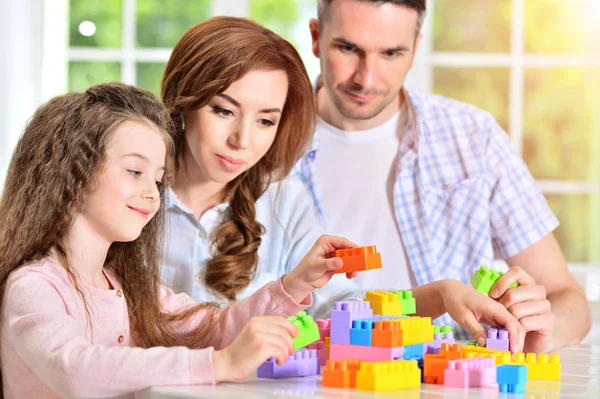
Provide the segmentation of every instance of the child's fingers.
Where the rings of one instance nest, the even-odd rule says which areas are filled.
[[[354,248],[358,245],[345,238],[337,236],[322,235],[317,241],[320,245],[324,253],[328,253],[339,249]]]
[[[532,277],[519,266],[513,266],[501,277],[497,280],[492,289],[490,293],[490,297],[497,298],[504,294],[509,288],[509,287],[515,283],[517,283],[521,286],[531,285],[535,284],[535,279]]]
[[[349,272],[351,273],[346,273],[346,277],[349,279],[351,279],[357,277],[358,273],[356,272]]]
[[[495,303],[490,306],[488,305],[483,307],[483,318],[490,321],[489,325],[496,325],[504,327],[509,332],[509,344],[510,350],[514,353],[521,351],[523,347],[525,334],[521,332],[522,327],[518,321],[508,311],[508,310],[498,303]]]
[[[469,331],[479,346],[485,346],[487,334],[485,330],[481,324],[477,320],[472,312],[467,308],[465,308],[462,315],[458,321],[461,325]]]
[[[339,269],[343,266],[343,262],[341,258],[335,257],[334,258],[330,258],[325,260],[325,270],[329,270],[334,271]]]

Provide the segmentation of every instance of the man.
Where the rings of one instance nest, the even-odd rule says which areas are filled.
[[[425,0],[319,0],[318,20],[310,20],[313,49],[321,64],[317,102],[319,116],[314,141],[309,151],[296,167],[296,172],[306,183],[329,233],[343,235],[362,245],[377,245],[383,257],[383,269],[361,274],[356,280],[362,288],[413,288],[421,314],[442,315],[446,304],[422,286],[433,281],[461,280],[466,283],[479,265],[491,265],[496,252],[511,268],[496,284],[491,296],[498,299],[527,331],[525,350],[541,352],[578,342],[590,328],[591,316],[584,293],[568,270],[560,248],[552,232],[558,224],[523,161],[511,147],[509,139],[491,115],[466,104],[406,88],[403,84],[421,40],[420,30],[426,11]],[[519,287],[507,290],[514,281]]]

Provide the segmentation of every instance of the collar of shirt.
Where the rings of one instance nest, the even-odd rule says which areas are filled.
[[[230,206],[229,202],[220,203],[209,209],[199,218],[197,218],[194,212],[178,198],[172,187],[165,190],[165,203],[167,212],[179,212],[186,215],[196,226],[198,228],[202,228],[208,233],[212,232],[229,214]]]

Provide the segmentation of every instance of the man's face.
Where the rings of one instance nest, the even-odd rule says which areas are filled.
[[[409,70],[413,63],[414,56],[420,37],[415,37],[418,19],[418,12],[407,7],[386,3],[380,5],[354,0],[336,0],[330,5],[328,18],[321,27],[316,20],[312,20],[310,25],[313,42],[313,53],[320,58],[321,70],[321,77],[329,98],[343,117],[353,120],[368,120],[374,118],[384,110],[394,108],[394,113],[398,106],[395,102]]]

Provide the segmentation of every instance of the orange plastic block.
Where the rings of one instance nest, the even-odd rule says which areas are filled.
[[[377,252],[376,246],[368,246],[364,247],[340,250],[335,251],[335,257],[341,258],[343,262],[343,266],[334,273],[343,273],[363,271],[382,268],[381,256],[379,252]]]
[[[383,316],[402,316],[402,307],[397,294],[390,292],[378,290],[374,291],[366,291],[365,300],[369,302],[374,313]]]
[[[398,322],[394,321],[377,321],[372,332],[372,347],[383,347],[392,348],[402,346],[402,331]]]
[[[424,357],[423,366],[424,382],[428,384],[437,384],[444,385],[444,378],[445,370],[447,366],[448,362],[448,358],[445,354],[441,354],[425,354]]]
[[[397,360],[393,361],[373,362],[362,362],[360,369],[356,374],[356,388],[360,390],[377,391],[386,391],[410,388],[420,388],[421,384],[421,373],[416,360]]]
[[[356,388],[356,374],[359,369],[362,362],[361,360],[328,360],[325,368],[323,371],[323,387],[340,388]]]
[[[325,337],[324,342],[325,348],[328,349],[330,348],[330,337]]]
[[[439,352],[437,353],[440,355],[444,355],[449,360],[458,360],[463,358],[463,346],[459,344],[455,344],[451,345],[446,343],[443,343]]]

